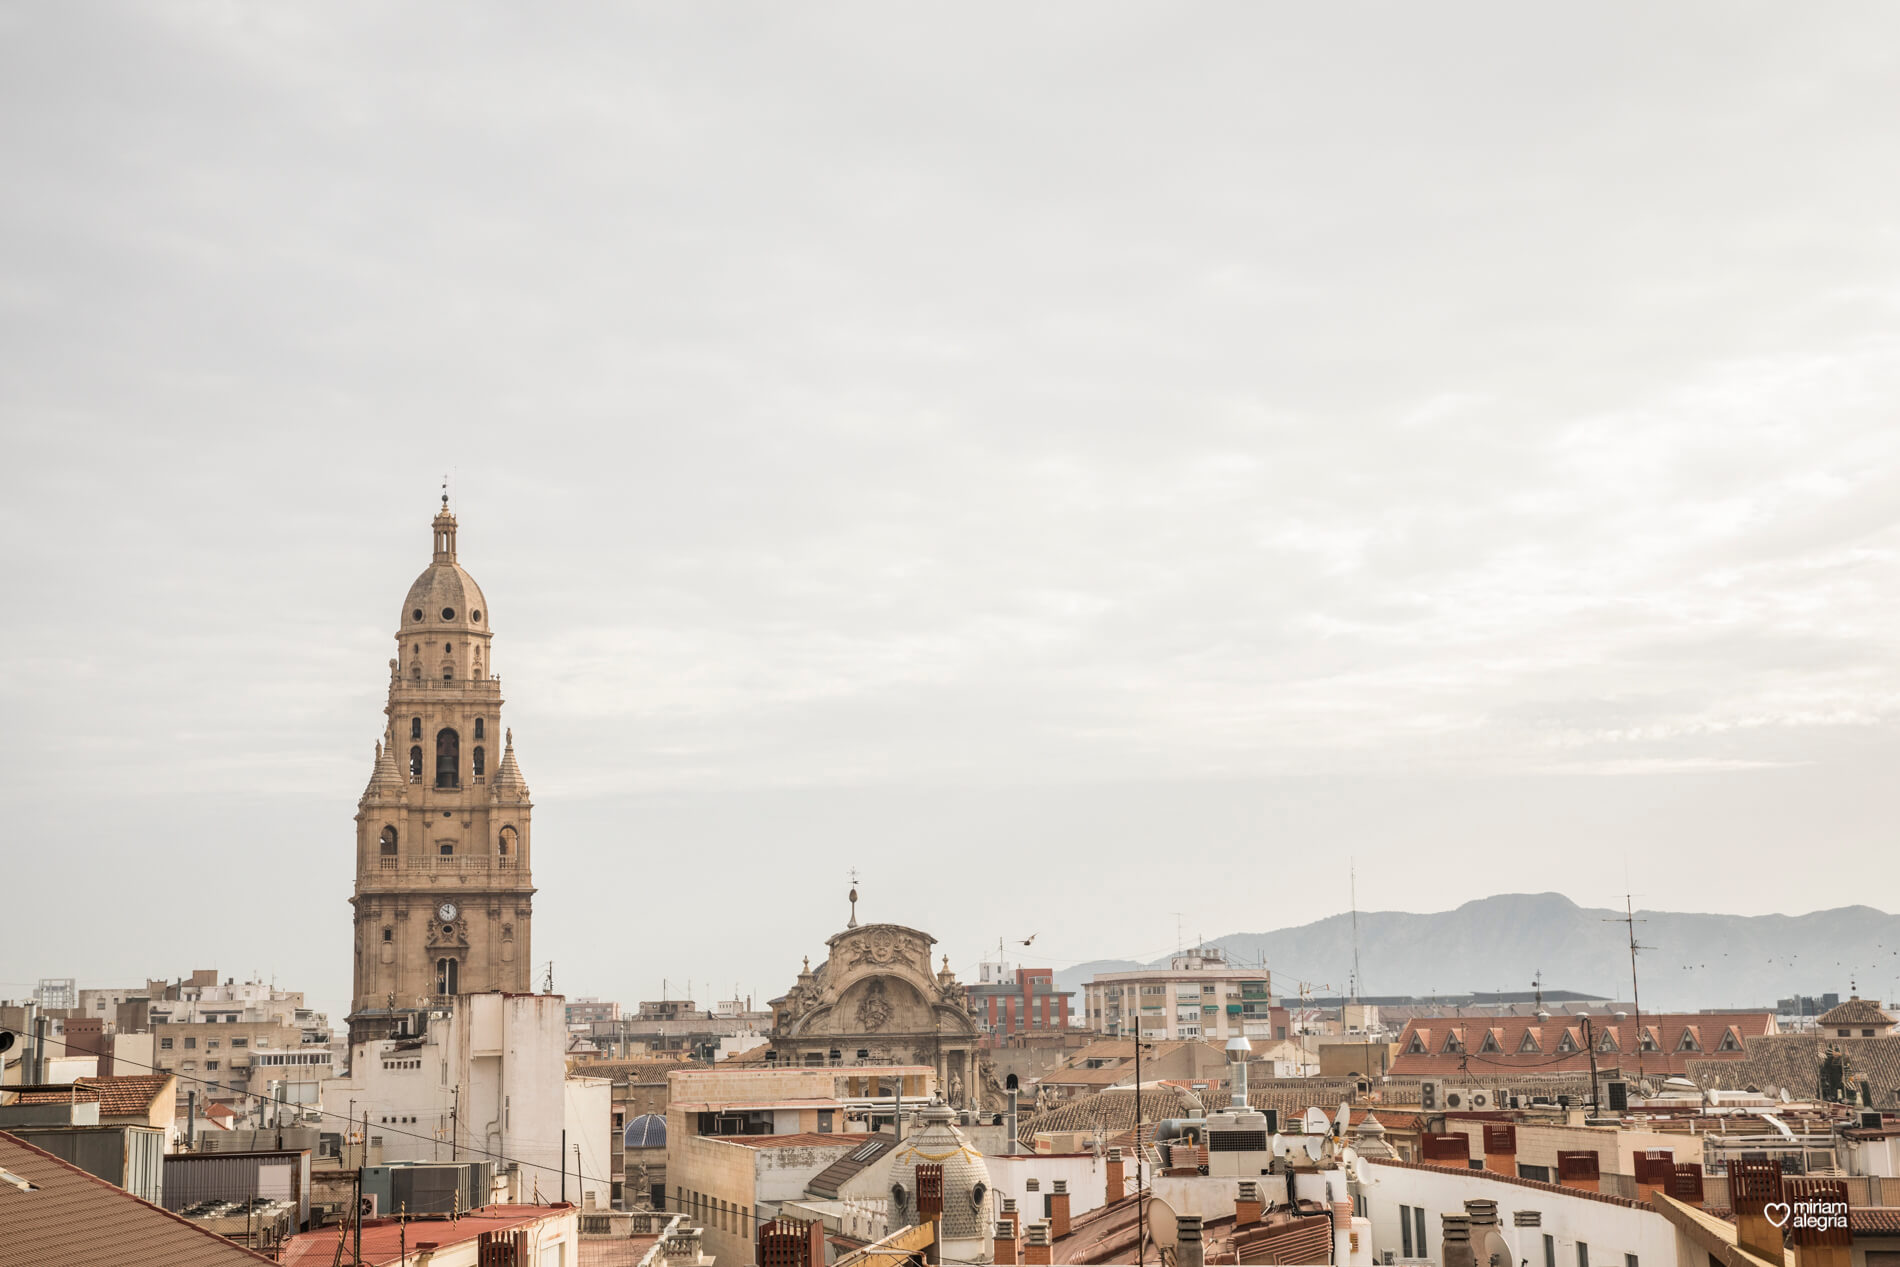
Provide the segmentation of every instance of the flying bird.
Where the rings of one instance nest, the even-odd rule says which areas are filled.
[[[1022,939],[1021,944],[1025,946],[1031,945],[1039,933],[1031,934],[1028,938]]]

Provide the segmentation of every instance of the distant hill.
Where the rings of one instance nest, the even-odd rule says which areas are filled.
[[[1630,998],[1628,934],[1620,911],[1580,907],[1560,893],[1496,895],[1440,913],[1360,912],[1358,916],[1361,995],[1461,995],[1476,992],[1529,990],[1533,974],[1541,970],[1545,986],[1603,998]],[[1763,1006],[1795,994],[1849,993],[1850,978],[1865,996],[1891,998],[1900,979],[1900,917],[1862,905],[1796,915],[1755,916],[1637,911],[1642,1004],[1660,1010]],[[1347,984],[1353,958],[1351,916],[1342,914],[1280,931],[1232,934],[1213,940],[1237,964],[1263,963],[1272,972],[1276,994],[1293,995],[1304,980],[1319,994],[1338,994]],[[1098,972],[1167,965],[1165,959],[1147,965],[1112,959],[1079,964],[1056,974],[1063,988],[1076,989]]]

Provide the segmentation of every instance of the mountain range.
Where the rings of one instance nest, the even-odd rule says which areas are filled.
[[[1626,1000],[1631,997],[1630,931],[1620,910],[1581,907],[1559,893],[1495,895],[1443,912],[1360,911],[1356,917],[1360,996],[1466,997],[1481,992],[1528,992],[1537,973],[1546,991],[1569,990],[1590,998]],[[1737,915],[1639,910],[1635,914],[1641,1003],[1646,1010],[1694,1010],[1721,1007],[1771,1007],[1779,998],[1833,992],[1891,999],[1900,991],[1900,916],[1859,905],[1795,915]],[[1315,997],[1343,995],[1351,979],[1355,943],[1354,916],[1342,914],[1271,932],[1235,933],[1211,941],[1237,966],[1263,965],[1272,973],[1273,991],[1284,998],[1297,998],[1303,981]],[[1129,959],[1080,963],[1056,973],[1060,988],[1077,990],[1098,972],[1169,966],[1166,958],[1145,965]]]

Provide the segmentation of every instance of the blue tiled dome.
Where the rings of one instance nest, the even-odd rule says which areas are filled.
[[[661,1116],[653,1114],[644,1114],[629,1121],[624,1131],[624,1145],[626,1149],[645,1148],[665,1148],[667,1141],[667,1131],[665,1119]]]

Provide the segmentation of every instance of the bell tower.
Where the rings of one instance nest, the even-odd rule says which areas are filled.
[[[445,496],[433,523],[432,560],[405,596],[390,671],[385,731],[357,815],[353,994],[349,1022],[351,1044],[392,1034],[417,1015],[457,994],[531,991],[532,848],[530,795],[502,720],[500,677],[493,672],[491,616],[479,586],[457,561],[457,522]]]

